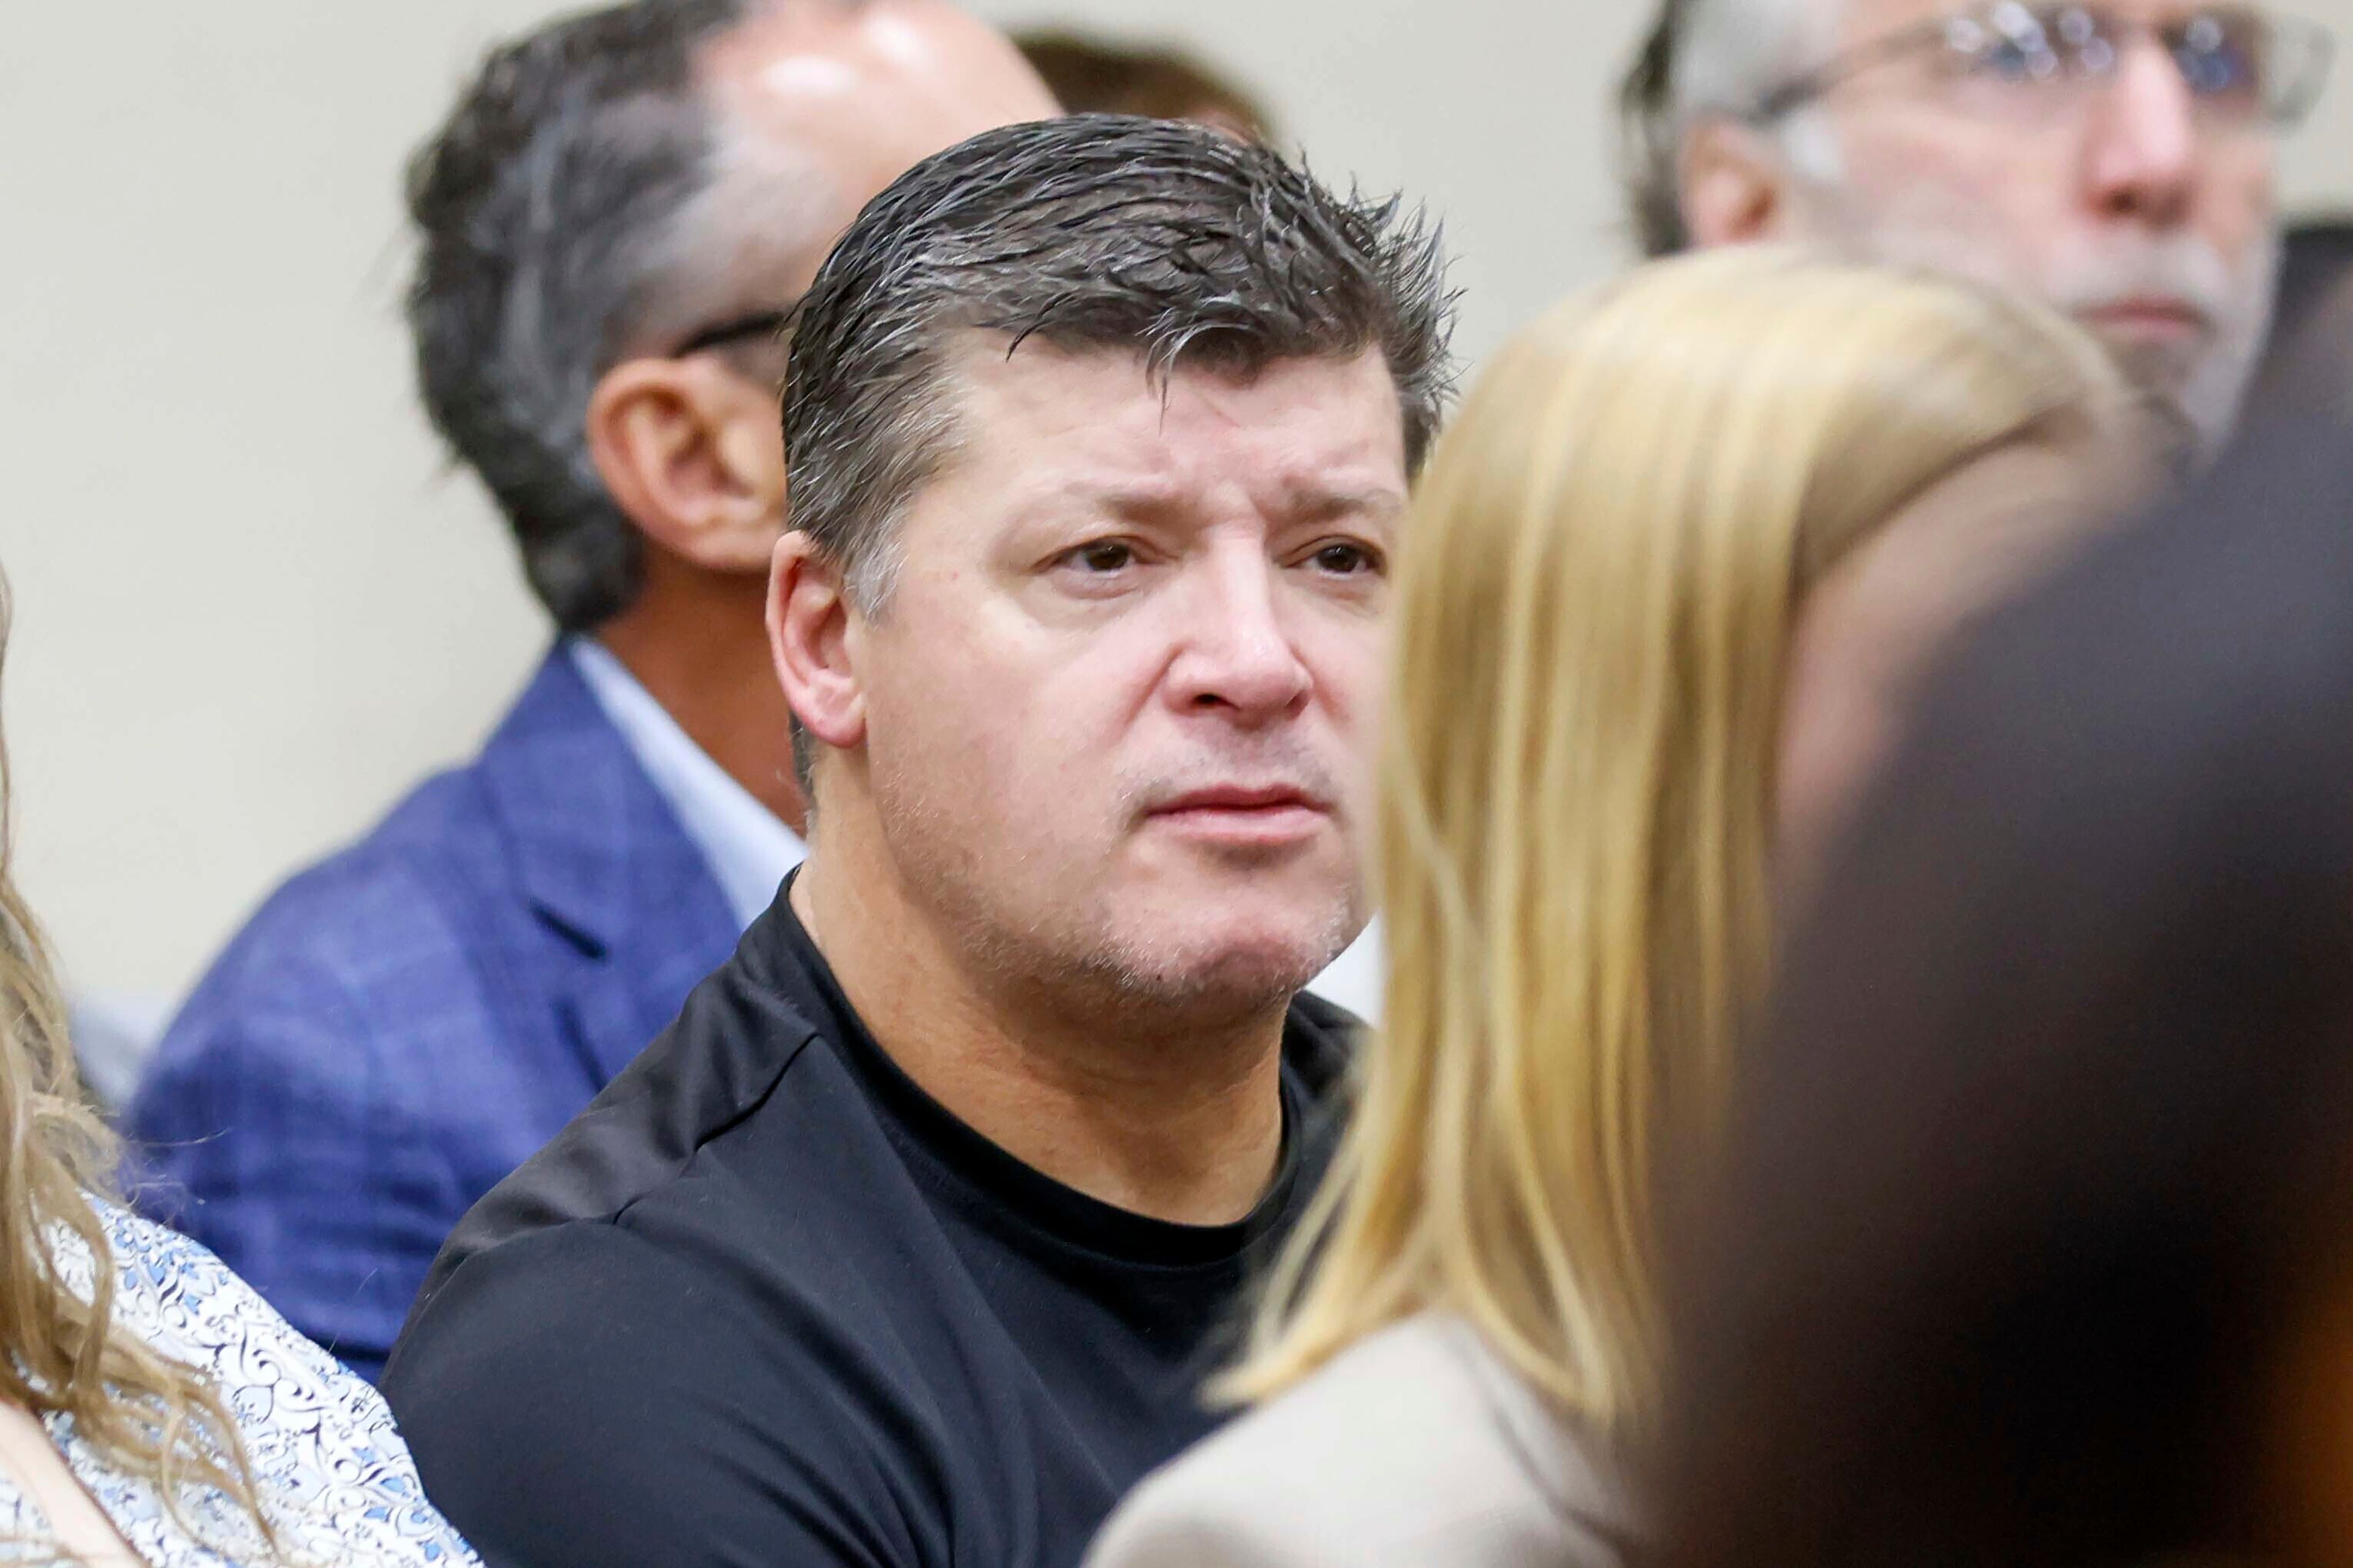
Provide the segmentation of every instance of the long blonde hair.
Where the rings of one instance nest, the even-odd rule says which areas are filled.
[[[1391,967],[1383,1029],[1361,1059],[1352,1124],[1327,1184],[1272,1278],[1244,1361],[1221,1391],[1241,1400],[1276,1393],[1379,1328],[1428,1309],[1459,1312],[1532,1384],[1597,1429],[1640,1422],[1655,1407],[1660,1373],[1653,1226],[1663,1161],[1703,1148],[1725,1090],[1731,1038],[1768,963],[1768,857],[1785,658],[1799,604],[1820,575],[1912,498],[1973,458],[2016,441],[2076,439],[2132,419],[2137,402],[2098,348],[2061,318],[1970,287],[1764,249],[1740,249],[1654,262],[1524,330],[1502,351],[1439,446],[1417,498],[1398,567],[1377,860]]]
[[[154,1482],[177,1518],[185,1488],[216,1488],[251,1517],[273,1554],[276,1534],[260,1507],[237,1428],[218,1393],[199,1373],[164,1356],[112,1323],[116,1272],[112,1247],[90,1195],[104,1191],[120,1157],[116,1141],[89,1107],[80,1089],[59,989],[41,931],[13,882],[16,848],[5,748],[0,746],[0,1399],[39,1416],[69,1415],[78,1436],[120,1470]],[[59,1254],[69,1237],[90,1259],[95,1289],[86,1300],[67,1283]],[[0,579],[0,662],[4,664],[10,616],[6,584]]]

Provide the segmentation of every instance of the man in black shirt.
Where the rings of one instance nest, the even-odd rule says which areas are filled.
[[[1295,994],[1363,924],[1355,843],[1370,809],[1363,754],[1378,695],[1387,563],[1445,386],[1448,304],[1435,240],[1395,206],[1341,200],[1269,153],[1195,128],[1091,116],[991,132],[917,165],[866,209],[825,264],[797,327],[785,416],[794,530],[777,551],[768,620],[814,816],[808,863],[666,1034],[550,1147],[474,1210],[435,1267],[384,1384],[435,1499],[493,1563],[563,1568],[779,1564],[1069,1568],[1123,1490],[1216,1423],[1198,1389],[1230,1344],[1243,1282],[1294,1223],[1326,1164],[1347,1019]]]

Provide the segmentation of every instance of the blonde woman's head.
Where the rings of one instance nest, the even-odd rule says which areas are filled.
[[[1392,692],[1381,771],[1380,877],[1392,963],[1383,1036],[1367,1049],[1351,1133],[1314,1218],[1275,1279],[1234,1394],[1275,1392],[1379,1327],[1426,1309],[1461,1312],[1529,1380],[1596,1426],[1638,1421],[1652,1407],[1658,1376],[1652,1228],[1662,1165],[1704,1148],[1725,1088],[1731,1037],[1767,964],[1768,867],[1781,836],[1785,692],[1807,603],[1823,586],[1878,604],[1881,548],[1922,523],[1931,563],[1967,557],[1968,518],[1983,512],[2018,561],[2133,454],[2151,458],[2145,408],[2094,344],[2056,316],[1968,286],[1747,247],[1659,261],[1547,315],[1505,345],[1439,446],[1416,501],[1398,572]],[[1809,728],[1807,824],[1843,794],[1864,747],[1830,741]],[[1957,617],[1927,607],[1955,595],[1915,595],[1923,627]]]

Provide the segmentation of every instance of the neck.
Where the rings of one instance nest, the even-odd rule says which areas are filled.
[[[1280,1088],[1283,1011],[1195,1027],[1158,1016],[1057,1005],[1053,998],[981,980],[992,968],[958,949],[926,911],[903,897],[899,882],[828,813],[818,816],[809,861],[792,886],[792,903],[868,1029],[903,1072],[965,1123],[1034,1169],[1101,1202],[1158,1220],[1200,1226],[1233,1223],[1250,1213],[1278,1169],[1282,1134]]]
[[[645,588],[627,611],[598,627],[596,635],[702,751],[797,834],[805,828],[806,810],[792,769],[789,709],[775,674],[764,625],[765,582],[758,576],[702,573],[649,546]]]

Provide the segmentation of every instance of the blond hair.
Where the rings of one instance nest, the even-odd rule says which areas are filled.
[[[274,1557],[276,1534],[261,1509],[236,1426],[217,1391],[196,1372],[162,1355],[112,1322],[116,1269],[106,1226],[92,1203],[119,1161],[119,1146],[82,1096],[57,979],[41,931],[13,883],[15,844],[5,748],[0,748],[0,1399],[38,1416],[69,1415],[78,1436],[120,1471],[152,1481],[184,1525],[192,1516],[180,1506],[186,1488],[216,1488],[252,1519]],[[59,1252],[75,1244],[88,1255],[94,1280],[87,1301],[66,1280]],[[5,580],[0,580],[0,663],[5,661],[10,610]]]
[[[1524,330],[1500,353],[1438,448],[1416,500],[1398,568],[1377,861],[1391,961],[1384,1029],[1360,1060],[1352,1125],[1325,1186],[1272,1278],[1243,1363],[1221,1386],[1243,1400],[1277,1393],[1378,1328],[1429,1309],[1461,1313],[1531,1384],[1598,1429],[1641,1422],[1655,1406],[1660,1373],[1654,1221],[1665,1162],[1703,1148],[1725,1094],[1732,1033],[1759,990],[1768,960],[1768,866],[1785,658],[1800,603],[1820,576],[1913,498],[1970,460],[2012,442],[2078,440],[2136,417],[2137,398],[2096,346],[2059,317],[1972,287],[1757,247],[1654,262]]]

